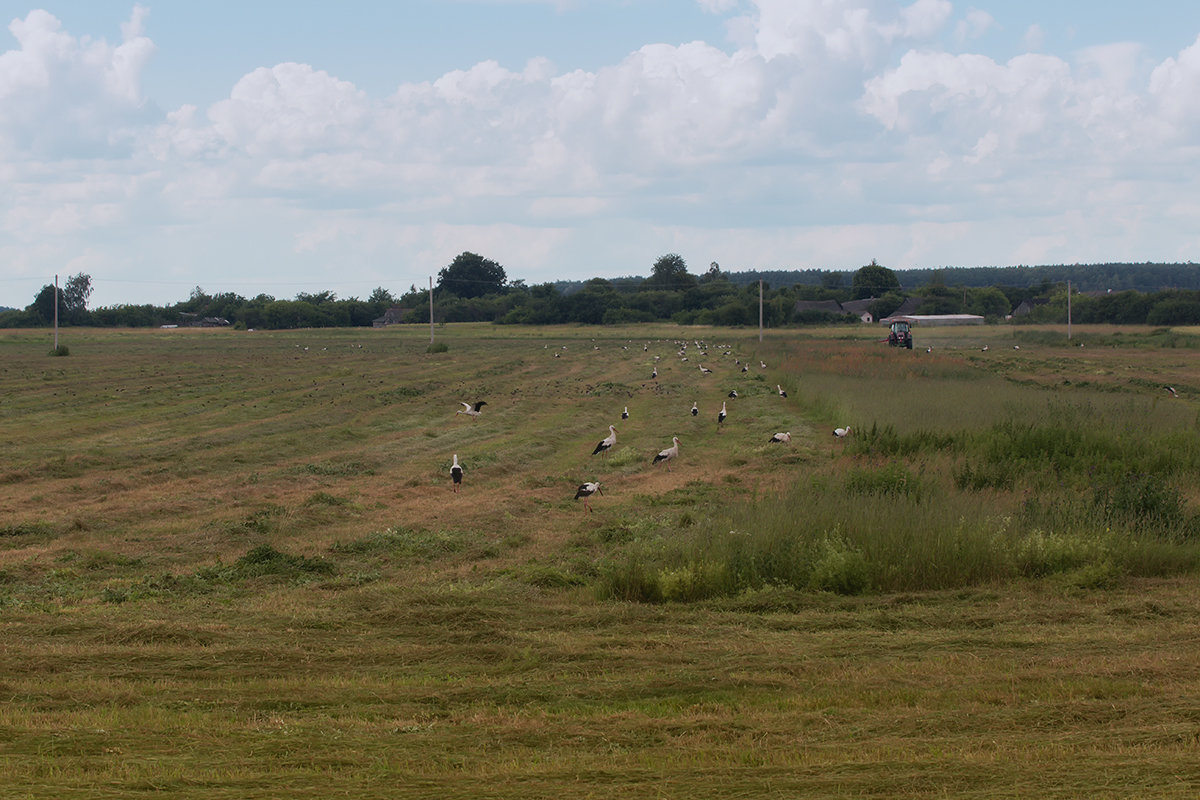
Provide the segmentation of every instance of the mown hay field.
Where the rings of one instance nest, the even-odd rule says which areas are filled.
[[[429,328],[285,331],[65,329],[68,357],[50,357],[46,330],[0,335],[0,797],[378,798],[389,797],[1194,797],[1200,784],[1200,580],[1200,365],[1195,331],[1134,328],[919,328],[913,352],[887,348],[876,329],[842,328],[766,332],[667,326],[531,328],[455,324],[434,330],[445,352],[429,352]],[[582,481],[600,481],[590,512],[573,495]],[[455,453],[467,470],[461,492],[453,493],[448,470]],[[650,463],[675,435],[681,442],[677,460]],[[608,454],[591,455],[612,424],[619,438]],[[488,401],[477,420],[455,412],[474,400]]]

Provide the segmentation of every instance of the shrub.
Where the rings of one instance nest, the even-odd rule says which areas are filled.
[[[905,496],[919,501],[921,496],[920,480],[898,463],[891,463],[881,468],[873,469],[857,468],[850,471],[846,481],[846,491],[853,494],[876,494],[888,496]]]
[[[685,602],[701,600],[730,594],[733,590],[726,565],[718,563],[698,561],[679,569],[661,570],[658,575],[659,590],[664,600]]]
[[[630,556],[619,562],[606,564],[601,568],[597,591],[599,599],[633,602],[661,602],[663,598],[658,572],[642,559],[635,556]]]
[[[51,349],[48,353],[49,356],[56,357],[61,357],[68,356],[70,353],[68,346],[59,344],[57,347]]]
[[[852,548],[843,540],[826,538],[821,545],[811,573],[810,584],[815,589],[845,595],[856,595],[866,591],[870,583],[867,563],[862,553]]]
[[[1095,493],[1095,502],[1102,507],[1105,514],[1110,520],[1135,526],[1148,526],[1179,529],[1184,521],[1183,503],[1179,491],[1157,475],[1143,473],[1127,475],[1110,487],[1098,488]]]
[[[431,344],[427,347],[425,352],[429,354],[444,353],[448,351],[448,345],[444,342],[436,342]]]
[[[1051,533],[1035,530],[1018,542],[1015,549],[1014,557],[1018,571],[1027,577],[1041,577],[1052,574],[1069,572],[1103,560],[1107,557],[1107,547],[1097,537],[1071,534]]]

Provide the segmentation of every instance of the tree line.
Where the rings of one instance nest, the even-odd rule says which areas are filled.
[[[909,300],[911,314],[971,313],[995,322],[1021,310],[1014,321],[1063,323],[1067,317],[1067,281],[1071,286],[1072,321],[1165,325],[1200,324],[1200,265],[1102,265],[923,270],[892,270],[873,261],[852,273],[822,270],[730,273],[714,262],[701,274],[693,274],[679,254],[664,254],[652,266],[649,275],[527,285],[523,280],[510,280],[500,263],[466,251],[441,270],[433,290],[433,313],[435,322],[483,321],[504,324],[551,324],[574,323],[608,325],[658,321],[719,326],[756,326],[761,318],[766,327],[859,322],[861,309],[847,310],[839,306],[859,299],[876,319],[887,316]],[[333,292],[301,293],[288,300],[262,294],[249,298],[230,292],[211,294],[196,286],[187,299],[167,306],[122,304],[88,310],[92,278],[82,273],[71,277],[59,291],[46,285],[26,308],[0,312],[0,327],[33,327],[53,324],[57,295],[59,325],[142,327],[182,324],[227,324],[244,329],[272,329],[369,326],[389,312],[404,323],[429,322],[429,289],[412,288],[398,296],[380,286],[366,298],[338,298]],[[990,284],[980,280],[983,275],[1002,279]],[[1180,285],[1161,289],[1168,278]],[[1157,287],[1150,290],[1125,288],[1132,285]]]

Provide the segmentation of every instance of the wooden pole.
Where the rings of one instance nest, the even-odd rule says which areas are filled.
[[[1071,291],[1071,283],[1068,279],[1067,286],[1067,311],[1068,315],[1067,326],[1067,336],[1069,342],[1072,337],[1072,328]]]
[[[433,296],[432,292],[433,288],[432,279],[432,275],[429,278],[429,309],[430,331],[430,344],[434,344],[434,327],[433,304]]]
[[[58,297],[58,277],[56,273],[55,277],[54,306],[54,347],[57,352],[59,345],[59,321],[58,308],[59,304]]]
[[[759,281],[759,342],[763,342],[763,282],[761,278]]]

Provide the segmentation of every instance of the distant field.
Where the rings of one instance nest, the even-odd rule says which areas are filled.
[[[1194,797],[1199,786],[1200,696],[1200,329],[983,327],[917,329],[914,351],[887,348],[877,327],[758,332],[670,326],[525,328],[454,324],[434,330],[446,352],[428,353],[428,327],[284,331],[64,329],[69,357],[51,357],[47,330],[0,333],[0,797],[374,798],[395,797]],[[590,514],[573,495],[581,481],[601,481]],[[682,442],[670,469],[650,462],[676,435]],[[454,495],[447,470],[455,453],[466,469],[462,491]],[[606,455],[590,455],[614,424],[618,442]],[[455,412],[474,400],[488,401],[477,420]]]

